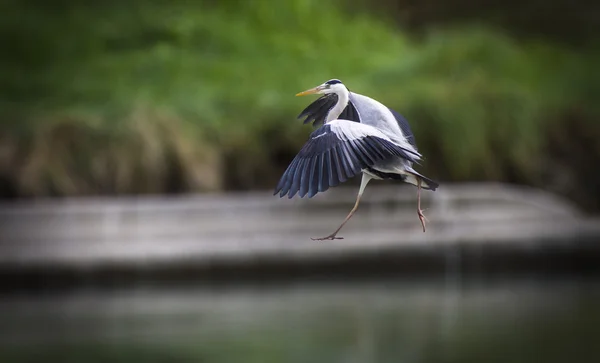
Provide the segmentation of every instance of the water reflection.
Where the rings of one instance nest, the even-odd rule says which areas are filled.
[[[0,360],[4,362],[46,361],[63,362],[328,362],[599,362],[600,356],[597,340],[600,332],[600,289],[597,281],[563,280],[559,281],[527,280],[498,281],[385,281],[344,284],[311,283],[273,287],[246,286],[225,289],[195,288],[143,288],[107,291],[91,290],[41,296],[5,296],[0,303]]]

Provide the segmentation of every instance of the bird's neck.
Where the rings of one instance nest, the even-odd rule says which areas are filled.
[[[345,89],[335,94],[338,96],[338,101],[334,107],[330,110],[325,121],[325,122],[329,122],[334,120],[338,118],[341,114],[348,104],[349,100],[349,90]]]

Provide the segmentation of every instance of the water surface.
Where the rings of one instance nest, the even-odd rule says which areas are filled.
[[[597,280],[563,279],[548,280],[538,277],[503,280],[457,280],[406,281],[389,280],[337,283],[310,282],[275,286],[238,286],[218,289],[197,286],[165,287],[143,286],[113,290],[101,289],[83,289],[71,292],[4,296],[0,301],[0,362],[242,362],[246,363],[295,362],[398,362],[433,363],[448,362],[507,363],[530,362],[600,362],[600,288]]]

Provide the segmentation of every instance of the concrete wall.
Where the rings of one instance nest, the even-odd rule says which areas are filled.
[[[346,261],[368,256],[376,263],[393,257],[392,265],[402,261],[419,270],[418,256],[437,257],[447,269],[449,259],[467,257],[480,266],[486,258],[500,262],[503,256],[541,256],[548,251],[577,252],[594,259],[600,235],[600,219],[581,215],[570,203],[538,190],[493,184],[444,185],[436,192],[423,192],[423,206],[429,222],[427,232],[423,234],[416,212],[416,188],[408,186],[378,185],[367,189],[358,212],[340,233],[344,240],[314,242],[309,238],[327,235],[335,229],[353,205],[357,187],[339,187],[310,199],[281,199],[268,192],[167,197],[90,198],[6,203],[0,205],[0,269],[7,271],[37,270],[49,272],[69,269],[81,272],[104,269],[154,269],[167,266],[190,266],[207,269],[222,266],[289,266],[320,261]],[[554,260],[575,263],[567,254]],[[437,265],[434,259],[429,259],[429,267]]]

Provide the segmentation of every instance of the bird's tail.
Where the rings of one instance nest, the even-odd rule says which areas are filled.
[[[434,191],[438,188],[439,184],[431,179],[422,175],[413,169],[409,167],[405,167],[406,177],[405,182],[418,186],[418,180],[421,179],[421,187],[426,190]]]

